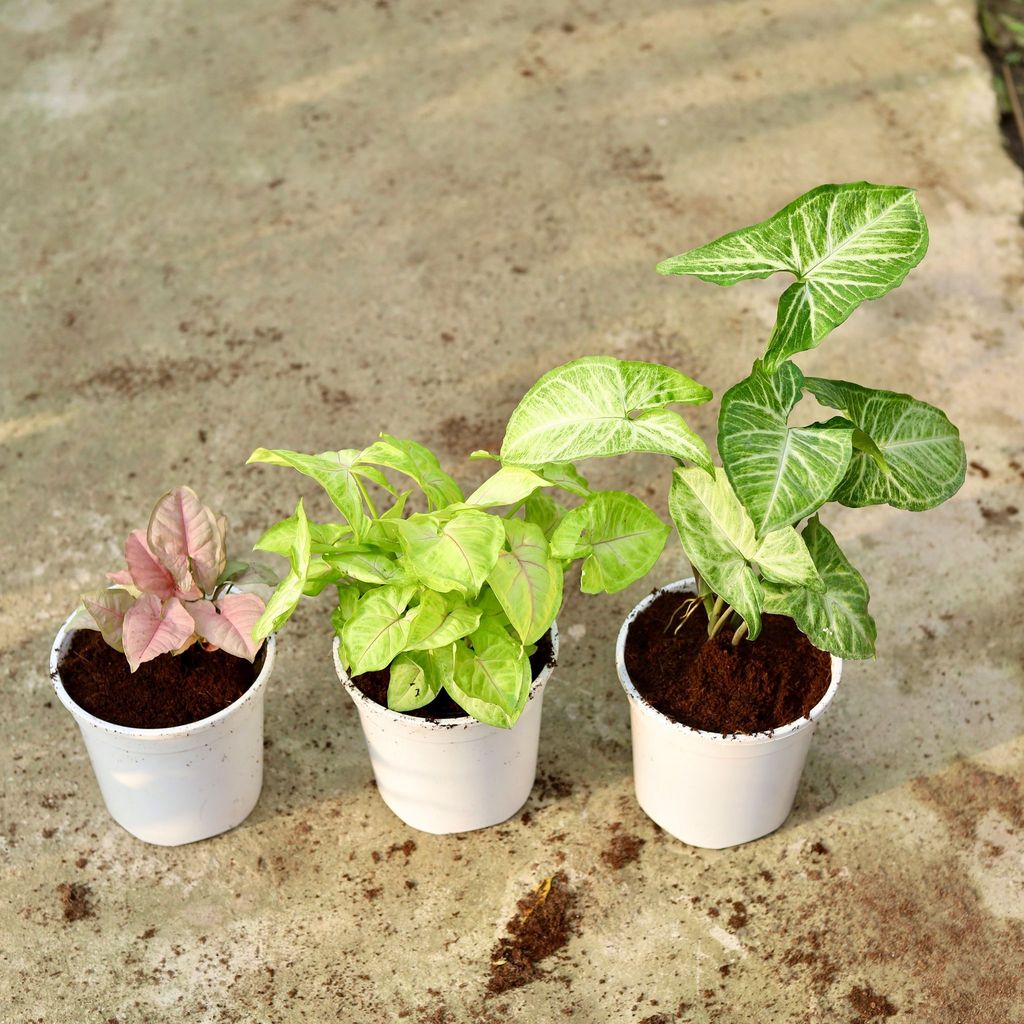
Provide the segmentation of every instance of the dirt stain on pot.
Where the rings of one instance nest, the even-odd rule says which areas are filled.
[[[506,924],[507,937],[501,938],[492,951],[487,991],[493,996],[522,986],[549,975],[537,965],[565,946],[575,930],[574,899],[565,872],[560,871],[537,884],[526,897],[518,901],[516,914]]]

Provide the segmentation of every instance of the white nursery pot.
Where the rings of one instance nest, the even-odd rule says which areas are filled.
[[[543,695],[554,666],[547,665],[533,682],[530,696],[520,717],[512,729],[502,729],[483,724],[469,716],[433,721],[392,711],[371,700],[354,685],[340,663],[338,653],[339,639],[335,637],[333,647],[334,664],[339,678],[357,707],[378,790],[386,805],[410,827],[436,835],[473,831],[503,822],[516,813],[528,799],[535,780]],[[557,626],[551,626],[552,662],[558,657]]]
[[[50,675],[58,698],[74,718],[82,734],[106,807],[115,821],[134,836],[148,843],[166,846],[184,845],[222,833],[242,823],[256,804],[262,787],[264,694],[274,664],[275,638],[267,638],[263,668],[250,688],[226,709],[197,722],[170,728],[131,728],[103,721],[78,706],[65,691],[58,669],[60,658],[83,611],[79,610],[69,617],[58,633],[50,654]]]
[[[694,729],[670,720],[641,697],[630,679],[625,664],[625,649],[630,625],[661,593],[695,594],[695,583],[692,578],[675,582],[646,597],[630,613],[619,632],[616,649],[616,668],[630,703],[635,789],[640,807],[664,830],[689,845],[718,849],[739,845],[771,833],[785,821],[791,810],[816,723],[832,701],[841,677],[842,660],[831,655],[831,684],[807,717],[777,728],[770,733],[727,735]]]

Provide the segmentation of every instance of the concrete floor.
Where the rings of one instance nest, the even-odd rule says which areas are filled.
[[[1020,601],[1022,473],[1020,313],[1024,276],[1021,175],[1000,149],[995,104],[968,0],[844,3],[764,0],[415,4],[407,0],[133,4],[120,0],[9,0],[0,10],[3,214],[0,411],[3,593],[0,597],[0,1020],[56,1022],[637,1022],[1024,1022],[1024,716]],[[820,728],[791,820],[775,835],[735,851],[694,850],[660,835],[633,802],[627,710],[612,667],[612,643],[623,615],[650,586],[685,571],[675,541],[651,578],[612,598],[570,597],[561,615],[563,658],[545,703],[540,776],[525,819],[462,838],[413,835],[378,800],[353,710],[332,680],[327,603],[305,607],[282,638],[268,701],[266,787],[251,820],[229,835],[176,851],[143,846],[108,820],[71,718],[51,699],[45,658],[60,620],[118,562],[120,541],[168,485],[186,481],[230,517],[239,551],[294,504],[297,477],[242,464],[257,444],[315,450],[368,444],[379,429],[435,444],[449,468],[474,481],[469,450],[496,446],[514,401],[544,368],[588,352],[667,361],[720,392],[745,372],[770,328],[778,282],[728,289],[653,274],[655,260],[767,215],[815,183],[860,179],[917,186],[932,229],[931,254],[897,294],[862,308],[803,368],[914,394],[946,408],[963,431],[974,467],[960,496],[931,514],[830,509],[827,518],[870,583],[880,632],[878,661],[848,666],[839,696]],[[484,996],[489,954],[521,895],[560,866],[576,892],[580,929],[546,979],[498,998]],[[666,462],[642,457],[593,467],[598,483],[665,493]],[[57,885],[88,885],[93,916],[65,923]],[[621,833],[644,839],[639,859],[615,871],[600,856]],[[710,437],[716,405],[690,417]]]

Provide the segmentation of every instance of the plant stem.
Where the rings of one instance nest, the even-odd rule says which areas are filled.
[[[727,604],[724,611],[709,631],[709,638],[712,638],[720,632],[728,622],[734,612]]]
[[[355,480],[369,511],[372,519],[379,520],[379,515],[366,487],[361,479],[357,475],[353,474]]]
[[[1002,72],[1007,91],[1017,133],[1022,146],[1024,146],[1024,114],[1012,71],[1009,65],[1004,61],[1002,65]]]
[[[738,646],[741,641],[746,635],[748,631],[747,623],[744,621],[734,632],[731,642],[733,646]]]

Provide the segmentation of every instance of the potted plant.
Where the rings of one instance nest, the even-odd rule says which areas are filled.
[[[564,527],[562,507],[547,493],[556,488],[582,496],[630,522],[629,530],[664,541],[667,529],[649,509],[637,520],[638,499],[617,492],[592,493],[584,477],[565,466],[501,467],[467,498],[427,447],[384,434],[367,448],[308,455],[286,450],[257,449],[248,461],[288,466],[320,482],[333,502],[340,522],[310,522],[300,501],[293,516],[272,526],[255,546],[289,557],[291,569],[271,598],[254,634],[258,638],[278,628],[292,613],[303,594],[313,596],[330,586],[338,598],[332,617],[335,669],[358,711],[380,795],[393,812],[413,828],[441,834],[479,829],[507,819],[525,803],[534,782],[543,693],[559,650],[555,619],[561,605],[566,567],[577,555],[560,553],[553,540]],[[596,555],[585,558],[584,578],[600,590],[620,589],[651,567],[634,539],[635,563],[612,566]],[[411,479],[418,493],[397,490],[385,472]]]
[[[913,190],[862,183],[820,186],[761,223],[660,263],[661,274],[690,274],[723,285],[789,270],[797,279],[780,298],[777,321],[763,357],[721,398],[717,442],[721,466],[712,466],[704,448],[675,424],[670,440],[659,430],[670,398],[654,387],[631,396],[616,418],[595,418],[593,393],[602,391],[613,361],[597,356],[551,370],[525,395],[509,421],[501,452],[503,464],[528,467],[541,460],[568,462],[608,453],[603,438],[620,432],[622,416],[637,426],[620,450],[663,452],[675,458],[668,508],[695,574],[651,595],[634,609],[619,632],[616,664],[631,707],[635,783],[639,803],[658,824],[687,843],[718,848],[750,841],[779,827],[790,811],[815,722],[835,695],[843,660],[874,657],[875,625],[868,611],[868,588],[817,514],[831,500],[852,507],[882,504],[915,511],[933,508],[953,495],[964,481],[966,457],[957,430],[940,410],[906,395],[803,374],[790,358],[817,345],[864,300],[878,298],[901,283],[927,250],[927,227]],[[790,427],[792,412],[806,393],[837,414],[825,420]]]
[[[274,637],[255,642],[251,630],[265,609],[263,598],[245,587],[264,588],[269,581],[263,569],[225,559],[226,520],[202,504],[192,489],[180,486],[159,498],[146,529],[132,531],[124,546],[127,569],[108,574],[113,587],[83,595],[81,607],[64,622],[51,649],[50,670],[55,693],[79,726],[105,803],[113,819],[141,840],[160,845],[180,845],[221,833],[241,823],[254,807],[262,787],[263,701],[274,658]]]

